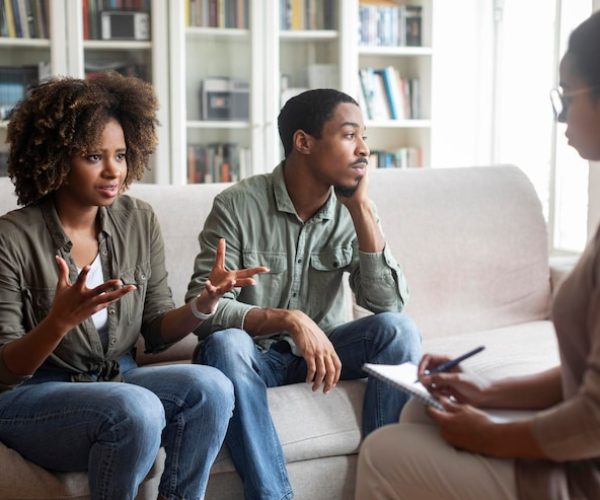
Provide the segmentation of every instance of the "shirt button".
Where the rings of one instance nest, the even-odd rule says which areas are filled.
[[[297,295],[297,294],[295,291],[292,295],[294,296],[292,297],[296,297]]]
[[[298,264],[301,264],[302,263],[302,259],[300,257],[297,261]]]
[[[116,343],[116,339],[114,338],[110,340],[110,344],[113,345]]]
[[[115,312],[114,309],[109,309],[108,312],[110,315],[114,315]]]

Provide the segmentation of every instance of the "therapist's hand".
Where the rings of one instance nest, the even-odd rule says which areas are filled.
[[[440,401],[444,408],[444,412],[431,406],[427,407],[426,412],[439,426],[441,434],[445,441],[457,448],[471,452],[488,455],[494,455],[494,430],[495,423],[483,412],[469,405],[454,402],[445,397],[441,397]]]
[[[438,397],[451,397],[460,403],[464,403],[479,407],[485,406],[491,395],[491,391],[492,385],[491,381],[476,373],[464,370],[458,366],[454,367],[448,372],[436,373],[429,375],[425,375],[426,372],[450,360],[448,356],[425,354],[421,360],[418,369],[419,379],[429,392]]]

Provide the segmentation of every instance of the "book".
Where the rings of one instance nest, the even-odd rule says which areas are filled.
[[[418,366],[412,363],[408,362],[396,365],[377,364],[367,363],[363,365],[363,370],[368,374],[376,377],[415,398],[425,404],[433,407],[439,410],[444,411],[442,404],[433,396],[426,389],[421,383],[417,381],[417,376]],[[536,413],[531,410],[497,409],[480,409],[487,414],[489,418],[495,422],[500,423],[508,422],[527,418],[532,416]]]

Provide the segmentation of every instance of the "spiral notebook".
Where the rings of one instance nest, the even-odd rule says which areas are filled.
[[[367,363],[363,365],[363,371],[384,381],[426,404],[443,411],[444,409],[440,402],[433,397],[417,379],[417,365],[407,362],[402,364],[396,365],[377,364]]]
[[[440,402],[433,397],[417,379],[418,366],[407,361],[406,363],[396,365],[376,364],[367,363],[363,365],[363,371],[382,380],[426,404],[443,411],[444,409]],[[482,409],[494,422],[501,423],[524,419],[533,416],[537,412],[530,410],[498,409]]]

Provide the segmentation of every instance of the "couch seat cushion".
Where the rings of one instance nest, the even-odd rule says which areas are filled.
[[[361,435],[362,401],[366,385],[365,380],[341,381],[335,389],[325,396],[322,392],[312,392],[311,385],[303,383],[267,389],[268,401],[284,452],[287,463],[324,457],[345,455],[357,453]],[[234,467],[225,445],[213,465],[212,473],[218,473],[232,471]]]
[[[423,352],[442,354],[446,353],[452,356],[457,356],[474,348],[479,345],[483,345],[487,348],[482,352],[465,361],[461,365],[491,378],[497,378],[532,373],[556,366],[560,362],[557,343],[554,328],[551,322],[543,320],[518,324],[512,326],[478,332],[424,340]]]

